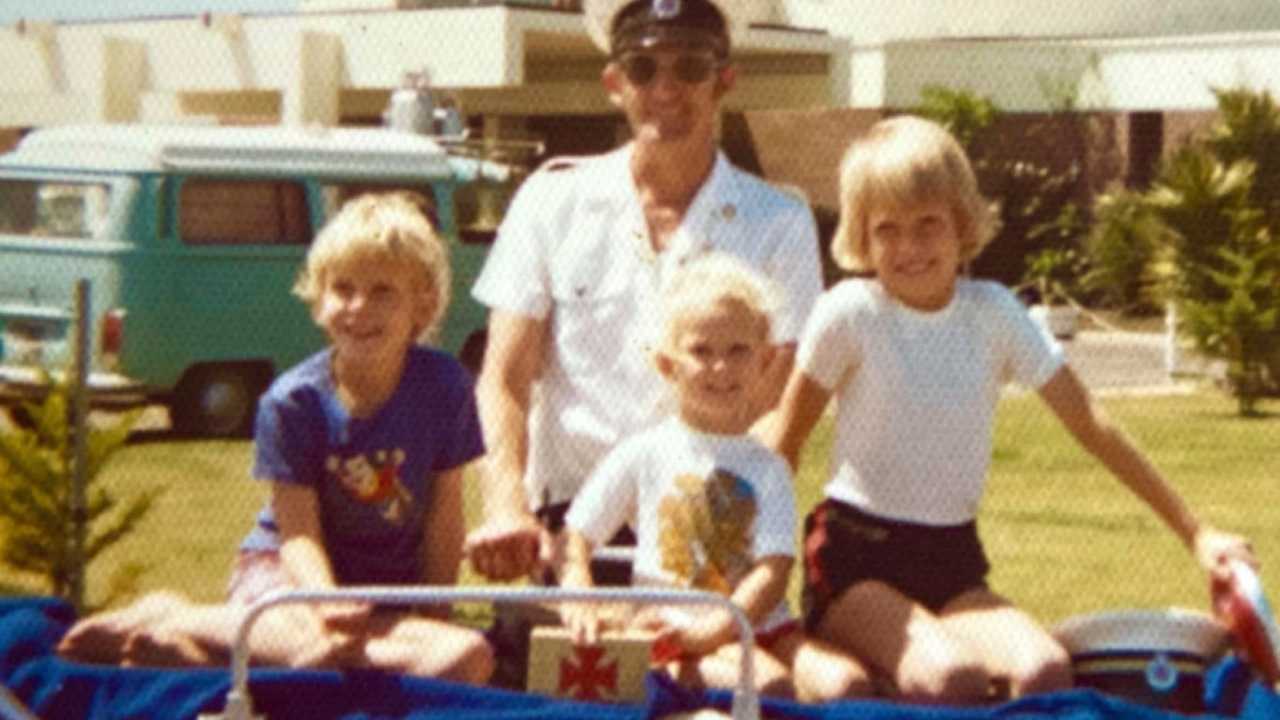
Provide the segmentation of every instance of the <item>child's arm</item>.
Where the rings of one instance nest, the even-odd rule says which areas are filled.
[[[735,588],[730,599],[744,611],[753,627],[758,626],[761,621],[781,603],[785,595],[789,574],[794,560],[790,556],[777,555],[761,558]],[[723,610],[698,616],[699,621],[671,629],[670,641],[685,655],[698,656],[710,654],[725,644],[737,641],[738,628],[731,615]]]
[[[626,443],[614,448],[591,474],[572,501],[566,514],[561,535],[563,546],[556,563],[556,570],[562,586],[578,588],[590,588],[594,585],[590,566],[594,547],[605,543],[625,525],[636,517],[637,481],[633,467],[637,459],[647,460],[634,444]],[[565,625],[571,628],[576,642],[593,642],[603,623],[616,624],[616,617],[621,608],[597,603],[567,603],[562,605],[561,616]]]
[[[761,440],[786,460],[793,471],[797,468],[801,452],[813,428],[821,417],[830,399],[831,392],[801,370],[797,370],[792,373],[781,398],[776,416],[767,424]]]
[[[459,467],[438,474],[432,481],[432,488],[428,498],[423,530],[422,563],[423,583],[431,585],[456,585],[462,554],[462,545],[465,532],[462,485],[463,481],[463,468]],[[448,605],[437,603],[425,607],[424,612],[428,615],[447,619],[450,613]]]
[[[590,567],[590,561],[594,546],[590,540],[580,532],[567,528],[565,532],[565,547],[563,561],[560,571],[560,585],[565,588],[588,589],[594,587]],[[598,609],[591,603],[561,603],[560,610],[561,622],[568,628],[575,643],[594,644],[597,640],[600,628]]]
[[[330,565],[324,548],[319,517],[318,500],[313,489],[301,485],[277,482],[272,484],[272,507],[280,533],[282,543],[280,559],[301,588],[331,588],[335,586]]]
[[[1199,521],[1181,498],[1143,454],[1105,415],[1093,402],[1088,392],[1069,366],[1063,365],[1039,390],[1040,396],[1079,443],[1141,499],[1171,528],[1194,555],[1204,569],[1214,575],[1225,574],[1227,561],[1233,558],[1257,565],[1250,545],[1244,538],[1219,531]]]
[[[301,589],[329,589],[335,587],[332,570],[323,542],[318,500],[312,488],[291,483],[273,482],[272,487],[272,507],[281,538],[281,562]],[[363,603],[343,603],[314,606],[330,629],[361,628],[371,612],[371,607]]]
[[[570,529],[566,529],[566,543],[564,561],[559,579],[561,586],[568,588],[593,588],[593,580],[590,569],[590,560],[595,546],[583,533]]]

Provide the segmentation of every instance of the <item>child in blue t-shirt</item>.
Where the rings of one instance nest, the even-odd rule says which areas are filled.
[[[109,659],[116,654],[130,664],[182,664],[210,662],[226,652],[242,609],[269,591],[360,585],[452,584],[456,581],[464,532],[461,483],[463,466],[484,452],[470,376],[454,358],[418,343],[437,326],[449,301],[450,275],[446,250],[418,203],[408,194],[364,195],[349,202],[318,235],[294,289],[329,338],[330,346],[281,375],[260,401],[255,432],[254,478],[272,484],[271,496],[237,555],[226,605],[195,606],[173,593],[152,594],[125,610],[86,620],[67,634],[61,652],[84,659]],[[482,683],[492,674],[493,653],[481,634],[446,622],[447,608],[416,612],[357,603],[284,606],[267,611],[250,639],[255,661],[299,667],[368,667]]]

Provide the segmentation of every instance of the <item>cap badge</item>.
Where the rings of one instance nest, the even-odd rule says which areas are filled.
[[[678,16],[682,9],[682,0],[653,0],[652,9],[654,16],[660,20],[669,20]]]

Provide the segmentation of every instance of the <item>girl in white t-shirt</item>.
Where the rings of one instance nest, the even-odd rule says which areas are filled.
[[[1006,682],[1014,695],[1065,688],[1073,683],[1067,653],[1035,620],[986,586],[987,563],[974,523],[989,465],[993,418],[1001,386],[1011,380],[1034,389],[1071,434],[1141,499],[1179,536],[1207,572],[1222,573],[1230,557],[1256,563],[1247,541],[1201,523],[1140,451],[1096,408],[1053,338],[1038,328],[1009,290],[999,284],[962,278],[961,271],[992,236],[993,218],[962,148],[942,127],[920,118],[905,116],[881,121],[849,147],[841,167],[841,218],[831,250],[842,267],[875,275],[839,283],[820,299],[808,322],[769,443],[795,467],[799,452],[833,395],[838,402],[826,497],[805,520],[805,623],[810,632],[853,653],[909,700],[952,703],[980,702],[990,697],[993,679]]]
[[[785,595],[795,552],[796,519],[790,471],[785,461],[747,433],[759,416],[761,385],[771,362],[770,325],[773,292],[768,282],[740,261],[724,254],[711,254],[691,261],[676,273],[664,294],[662,345],[655,354],[656,367],[674,391],[677,413],[666,421],[619,444],[592,473],[566,515],[567,541],[561,584],[565,587],[591,587],[590,552],[629,523],[637,536],[632,584],[704,589],[728,594],[751,618],[756,632],[755,680],[761,693],[818,700],[869,694],[871,686],[862,666],[832,646],[810,639],[787,609]],[[724,611],[694,612],[650,606],[631,619],[606,616],[598,606],[570,603],[561,612],[577,641],[593,643],[601,627],[624,622],[652,630],[674,677],[696,687],[734,687],[738,681],[739,647],[731,617]]]

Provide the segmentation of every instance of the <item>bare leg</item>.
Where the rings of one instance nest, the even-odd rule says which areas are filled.
[[[124,658],[126,643],[133,634],[154,624],[163,618],[191,606],[189,601],[181,595],[167,591],[159,591],[145,596],[122,609],[91,616],[76,623],[61,640],[57,648],[59,654],[69,659],[85,662],[111,664],[119,664]]]
[[[215,664],[216,660],[189,636],[158,627],[134,633],[126,640],[122,665],[128,667],[176,667],[207,666]]]
[[[891,678],[900,697],[914,702],[944,704],[974,704],[987,702],[990,682],[983,656],[970,647],[966,640],[950,630],[937,616],[891,587],[877,581],[864,581],[849,588],[828,608],[817,629],[817,636],[863,660],[874,671]]]
[[[1028,694],[1060,690],[1072,687],[1073,679],[1068,653],[1036,621],[1002,597],[985,588],[971,591],[956,598],[943,609],[942,622],[951,633],[962,638],[984,657],[984,663],[995,676],[1008,679],[1012,696],[1016,697]]]
[[[268,609],[256,620],[249,637],[250,660],[253,664],[296,668],[325,669],[358,665],[362,656],[363,638],[346,633],[328,630],[313,606],[295,605]],[[236,633],[247,608],[238,604],[200,606],[196,612],[188,612],[154,635],[157,641],[174,643],[180,653],[184,643],[191,643],[217,662],[225,662],[231,655]]]
[[[721,646],[713,653],[694,659],[677,661],[670,664],[669,669],[673,676],[683,685],[699,689],[707,688],[730,689],[736,688],[739,680],[741,663],[741,647],[735,642]],[[789,669],[776,658],[757,646],[753,651],[756,690],[763,695],[789,699],[795,697],[795,687]]]
[[[380,613],[373,618],[370,636],[364,647],[365,661],[370,667],[420,676],[439,678],[479,685],[488,682],[496,664],[492,649],[481,633],[440,620],[401,613]]]
[[[229,661],[237,630],[247,608],[233,604],[187,604],[170,612],[131,634],[124,647],[124,664],[130,666],[182,666],[221,665]],[[251,661],[256,664],[301,668],[329,668],[356,664],[355,658],[363,657],[358,648],[363,642],[340,633],[325,632],[319,619],[310,607],[269,608],[254,624],[249,640]]]
[[[796,687],[797,699],[803,702],[817,702],[871,696],[875,694],[875,687],[868,670],[852,656],[829,643],[810,637],[801,629],[797,629],[774,642],[771,646],[771,653],[790,668]]]

